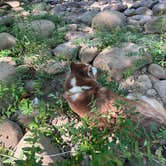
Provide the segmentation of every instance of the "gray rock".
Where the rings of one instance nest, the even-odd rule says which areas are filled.
[[[158,94],[157,93],[155,89],[149,89],[148,91],[147,89],[146,95],[150,97],[154,97]]]
[[[6,15],[1,17],[0,18],[0,26],[7,25],[11,25],[12,24],[14,20],[13,21],[13,17]]]
[[[61,44],[56,47],[56,48],[52,50],[54,55],[57,57],[60,57],[64,59],[71,59],[76,58],[77,55],[79,50],[79,46],[76,46],[71,43],[72,42],[67,42],[62,44]]]
[[[4,62],[0,62],[0,81],[4,81],[12,78],[16,71],[14,66]]]
[[[4,33],[0,33],[0,42],[1,40],[0,45],[0,50],[5,49],[9,49],[16,45],[16,38],[8,33],[2,32]]]
[[[52,154],[56,154],[60,153],[60,150],[55,146],[57,145],[54,145],[48,137],[41,136],[40,141],[35,143],[35,146],[39,146],[42,150],[42,153],[40,154],[36,154],[38,157],[38,155],[43,156],[42,163],[43,166],[50,165],[56,165],[58,161],[63,161],[63,158],[60,156],[53,157],[49,155]],[[33,132],[32,134],[29,130],[29,132],[27,132],[18,144],[15,151],[14,156],[14,157],[19,158],[21,159],[22,153],[23,155],[23,151],[22,149],[26,147],[32,147],[32,144],[31,144],[26,141],[25,140],[29,138],[32,138],[33,136]],[[26,160],[26,158],[27,157],[23,156],[23,159]]]
[[[134,9],[126,9],[124,12],[125,15],[129,17],[130,16],[132,16],[136,14],[136,10]]]
[[[112,48],[109,47],[105,49],[95,58],[94,62],[94,66],[95,66],[101,69],[101,70],[108,71],[111,77],[115,78],[116,80],[120,80],[125,73],[131,70],[134,71],[146,65],[147,64],[151,63],[152,60],[150,56],[145,53],[144,56],[140,56],[139,54],[139,50],[144,48],[143,46],[137,45],[133,43],[124,43],[121,48],[116,48],[118,47]],[[131,52],[131,56],[129,55]]]
[[[65,34],[65,39],[69,41],[71,41],[75,39],[79,39],[80,37],[80,39],[85,37],[87,34],[83,32],[79,31],[70,31]]]
[[[91,10],[93,11],[88,11],[82,14],[78,17],[78,21],[80,21],[82,23],[89,25],[91,25],[92,20],[94,16],[99,12],[95,10]]]
[[[164,15],[159,17],[153,18],[153,19],[149,21],[144,25],[145,33],[158,33],[160,34],[166,32],[166,15]]]
[[[147,75],[140,75],[137,80],[135,86],[136,84],[136,86],[138,90],[143,92],[147,91],[147,90],[152,88],[152,84],[151,81]]]
[[[151,64],[148,69],[149,73],[150,73],[154,76],[160,79],[166,79],[166,70],[159,65],[155,64]]]
[[[140,7],[135,10],[135,11],[137,15],[152,15],[153,14],[152,10],[151,10],[146,7]]]
[[[162,100],[165,105],[166,103],[166,80],[164,80],[162,81],[156,82],[154,85],[154,87],[157,91]]]
[[[24,29],[31,30],[37,34],[35,35],[40,35],[42,37],[49,37],[54,30],[55,28],[55,24],[51,21],[42,19],[40,20],[36,20],[29,23],[19,23],[18,26],[20,29]]]
[[[51,74],[57,74],[64,73],[65,72],[67,67],[65,62],[60,62],[49,60],[50,61],[46,62],[46,66],[45,64],[43,68],[46,73]]]
[[[161,15],[166,14],[166,3],[159,3],[155,5],[152,10],[153,10],[154,15]]]
[[[144,25],[145,24],[153,18],[151,16],[143,15],[139,22],[141,24],[139,25]]]
[[[126,22],[126,18],[122,13],[115,11],[104,11],[99,13],[93,18],[92,23],[92,27],[96,29],[105,29],[109,31],[110,31],[114,28],[118,26],[124,25]]]
[[[26,80],[24,84],[25,90],[30,93],[34,93],[39,87],[39,82],[38,82],[35,80]]]
[[[79,57],[82,63],[87,63],[92,62],[93,59],[98,55],[99,51],[97,47],[94,47],[84,46],[80,49],[79,56]]]
[[[6,148],[13,147],[11,148],[15,148],[15,147],[23,136],[23,134],[21,129],[15,122],[8,120],[3,120],[5,121],[1,121],[0,126],[0,142],[5,145]]]

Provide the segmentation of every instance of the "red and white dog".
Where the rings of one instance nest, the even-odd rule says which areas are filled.
[[[86,64],[79,64],[71,63],[71,73],[67,76],[65,84],[65,91],[64,96],[72,110],[81,117],[86,117],[95,118],[96,114],[92,111],[92,103],[94,103],[93,106],[95,105],[98,117],[97,118],[99,128],[104,126],[111,127],[116,123],[117,117],[122,116],[120,117],[129,118],[134,122],[139,123],[145,127],[149,127],[150,125],[155,123],[159,127],[163,126],[166,127],[166,111],[160,103],[154,99],[143,96],[138,100],[131,99],[119,96],[107,88],[100,87],[96,80],[97,70],[96,68]],[[107,116],[110,116],[110,119],[108,120]],[[139,114],[134,114],[135,111]]]

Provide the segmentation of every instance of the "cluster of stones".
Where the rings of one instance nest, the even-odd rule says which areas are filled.
[[[64,19],[67,24],[67,29],[68,31],[65,36],[65,42],[52,49],[51,53],[56,57],[60,56],[67,60],[71,60],[77,58],[80,62],[92,64],[98,68],[109,73],[112,78],[120,81],[121,87],[129,90],[132,95],[144,95],[155,98],[166,105],[166,72],[165,68],[153,63],[150,55],[146,53],[142,56],[137,56],[141,48],[146,50],[145,46],[130,42],[122,43],[121,47],[107,48],[101,51],[95,46],[90,46],[87,44],[74,44],[75,39],[81,39],[87,37],[91,39],[91,41],[95,43],[100,41],[92,35],[96,29],[106,29],[110,33],[116,26],[126,26],[130,28],[137,28],[145,34],[152,33],[166,33],[166,2],[163,0],[143,0],[139,1],[125,0],[123,2],[116,0],[104,0],[100,1],[90,0],[91,1],[83,0],[77,1],[48,0],[47,2],[35,1],[33,10],[30,14],[22,8],[19,1],[10,1],[0,6],[0,26],[12,26],[14,19],[22,15],[38,15],[47,14],[58,15]],[[23,147],[27,146],[25,140],[31,133],[27,133],[23,136],[22,130],[16,123],[9,120],[5,120],[0,125],[0,142],[4,143],[7,148],[11,147],[16,148],[15,157],[19,157],[20,152]],[[25,65],[17,66],[15,61],[10,57],[0,57],[0,81],[10,78],[25,67],[32,64],[33,59],[25,59],[24,64]],[[42,37],[44,38],[48,38],[52,37],[52,32],[56,29],[53,21],[41,19],[27,23],[29,24],[23,23],[17,24],[21,31],[27,28],[32,29]],[[66,68],[66,62],[55,62],[53,58],[41,65],[42,70],[49,74],[59,74],[65,72]],[[9,49],[15,47],[17,40],[13,35],[3,31],[0,35],[0,50]],[[51,144],[49,139],[44,137],[40,142],[40,147],[44,149],[43,154],[54,154],[58,153],[58,149]],[[27,80],[25,83],[25,89],[32,93],[37,86],[35,80]],[[126,79],[122,79],[124,74],[130,68],[137,70],[136,74]],[[19,123],[29,123],[34,117],[26,117],[19,113]],[[61,158],[49,158],[46,156],[43,160],[43,164],[46,165],[50,162],[56,163],[57,159],[61,160]],[[140,60],[145,62],[135,69],[135,63]],[[13,11],[19,11],[19,14],[13,16]],[[52,82],[53,86],[58,86],[59,82]],[[128,52],[136,55],[134,56],[127,56]]]

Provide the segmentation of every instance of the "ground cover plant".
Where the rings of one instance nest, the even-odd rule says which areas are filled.
[[[50,138],[53,143],[61,150],[56,154],[48,154],[56,156],[56,155],[64,157],[62,161],[59,160],[56,164],[60,166],[69,166],[71,165],[78,166],[140,166],[147,165],[152,166],[157,164],[163,166],[166,162],[166,147],[165,149],[166,132],[166,128],[160,128],[157,132],[154,125],[150,132],[145,131],[139,124],[133,124],[130,120],[119,117],[116,126],[112,129],[103,128],[102,131],[95,126],[91,127],[89,119],[80,119],[72,111],[63,97],[63,86],[65,74],[60,72],[59,75],[46,73],[44,70],[40,70],[42,65],[49,60],[53,60],[56,62],[65,62],[68,66],[73,60],[79,62],[79,57],[67,60],[62,55],[57,57],[48,50],[52,50],[62,43],[66,42],[65,35],[68,29],[68,25],[59,16],[47,14],[36,16],[18,16],[10,26],[0,26],[0,32],[7,32],[16,37],[16,45],[10,49],[4,49],[0,50],[0,59],[11,57],[16,63],[16,76],[10,81],[0,82],[0,113],[1,121],[8,119],[17,122],[17,116],[18,112],[26,116],[30,116],[33,112],[38,111],[31,123],[25,124],[19,124],[24,134],[31,130],[32,136],[25,140],[30,146],[22,148],[23,154],[21,158],[14,157],[15,148],[7,148],[2,144],[0,144],[0,160],[4,165],[19,166],[41,166],[43,156],[41,147],[36,144],[44,136]],[[127,27],[115,27],[112,32],[104,31],[97,31],[93,34],[88,35],[84,37],[73,40],[72,43],[78,46],[85,44],[91,47],[97,47],[99,52],[108,47],[119,47],[125,42],[132,42],[145,45],[147,53],[151,55],[153,63],[157,64],[164,68],[166,67],[165,48],[164,48],[166,39],[165,34],[154,34],[146,35],[139,31],[131,29]],[[52,21],[55,25],[55,29],[48,38],[43,38],[38,34],[28,27],[21,29],[18,24],[25,24],[38,19],[44,19]],[[119,95],[126,96],[129,92],[121,87],[119,82],[114,80],[110,81],[108,73],[102,72],[97,80],[101,86],[108,87]],[[123,79],[128,78],[138,72],[140,67],[146,61],[138,61],[134,66],[124,72]],[[67,123],[59,125],[53,125],[51,122],[54,116],[63,114],[70,119]],[[26,80],[34,80],[33,90],[27,90],[26,85]],[[24,7],[28,11],[33,12],[32,6],[27,3]],[[54,89],[58,79],[61,83],[60,88]],[[144,55],[145,51],[140,49],[139,56]],[[136,56],[129,52],[128,57]],[[91,111],[96,112],[95,105]],[[26,65],[28,63],[28,69]],[[111,118],[108,116],[108,120]]]

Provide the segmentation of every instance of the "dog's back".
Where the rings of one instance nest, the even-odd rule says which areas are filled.
[[[65,83],[65,93],[64,95],[70,106],[73,111],[81,117],[85,117],[86,116],[90,117],[94,117],[94,113],[92,111],[92,105],[95,106],[98,114],[99,115],[98,120],[101,125],[108,126],[115,123],[118,116],[126,117],[130,117],[134,122],[138,122],[142,124],[142,125],[146,127],[154,123],[160,126],[166,126],[166,112],[162,105],[156,100],[145,97],[140,98],[138,101],[122,97],[114,93],[109,89],[98,86],[97,81],[96,83],[95,77],[96,71],[88,65],[84,64],[77,64],[71,63],[71,72],[68,76]],[[105,120],[107,116],[111,116],[109,122]],[[133,114],[134,112],[138,112],[138,115]],[[94,101],[95,105],[93,105]]]

